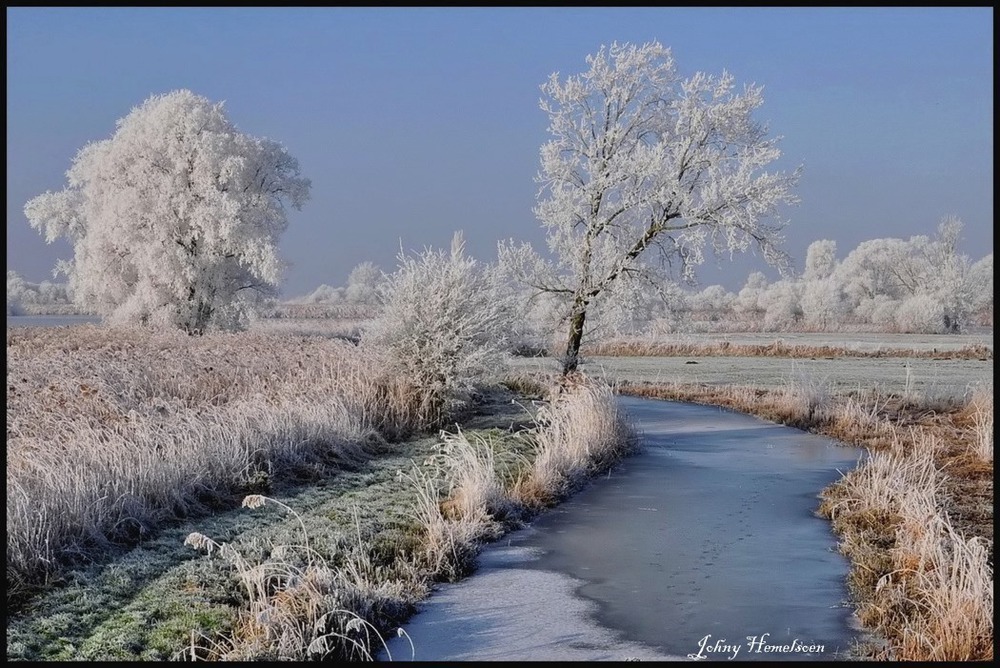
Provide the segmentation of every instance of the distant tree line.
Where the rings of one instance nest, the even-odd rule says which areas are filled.
[[[738,86],[731,74],[681,76],[669,48],[654,42],[640,45],[614,43],[586,57],[587,71],[563,78],[554,72],[542,86],[541,110],[548,116],[550,139],[541,146],[537,216],[547,236],[548,253],[511,239],[499,242],[496,271],[505,274],[508,292],[521,298],[526,313],[519,323],[563,357],[563,373],[575,371],[583,339],[674,331],[826,331],[864,328],[895,332],[956,333],[993,324],[992,253],[976,262],[957,251],[963,223],[955,216],[943,219],[935,236],[870,240],[839,260],[835,241],[818,240],[809,247],[802,274],[793,274],[783,244],[781,208],[797,203],[798,169],[785,174],[768,168],[781,156],[777,140],[755,116],[764,102],[761,86]],[[300,175],[298,162],[279,142],[242,133],[229,119],[223,106],[185,89],[152,96],[119,121],[111,138],[89,143],[75,155],[64,190],[40,194],[24,204],[27,221],[50,242],[63,237],[73,245],[74,255],[55,267],[69,282],[31,284],[8,271],[8,314],[27,307],[68,305],[101,315],[107,323],[178,327],[191,334],[245,328],[251,317],[274,305],[285,266],[277,245],[290,209],[299,209],[309,197],[312,182]],[[353,268],[345,287],[322,286],[293,302],[300,306],[343,304],[380,314],[396,298],[385,287],[406,285],[409,297],[426,305],[440,299],[431,285],[423,293],[367,261]],[[753,272],[736,294],[716,284],[694,292],[697,268],[709,254],[722,258],[753,249],[782,277],[772,283],[762,272]],[[464,252],[448,254],[450,269],[463,266]],[[460,292],[450,284],[439,288],[455,299]],[[491,291],[498,279],[490,266]]]
[[[974,327],[993,327],[993,253],[975,261],[958,251],[958,240],[964,224],[956,217],[943,218],[934,237],[915,236],[908,239],[884,238],[865,241],[839,261],[835,240],[817,240],[809,246],[802,272],[772,281],[761,271],[752,272],[736,293],[718,284],[696,289],[687,284],[667,280],[647,284],[644,289],[612,290],[593,312],[587,332],[595,337],[632,336],[684,331],[763,331],[768,332],[865,330],[904,333],[963,333]],[[346,287],[321,286],[306,296],[293,299],[294,303],[379,305],[379,289],[387,277],[371,262],[362,262],[350,274]],[[534,338],[549,340],[570,314],[566,304],[551,293],[530,298],[527,322]]]
[[[65,312],[73,307],[72,292],[68,284],[49,281],[34,283],[27,281],[17,271],[7,270],[7,315],[20,315],[30,313],[41,313],[47,311]]]

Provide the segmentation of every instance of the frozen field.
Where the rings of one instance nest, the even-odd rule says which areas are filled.
[[[967,334],[953,335],[863,333],[729,333],[673,334],[633,339],[658,344],[715,345],[725,342],[735,345],[769,345],[779,341],[788,346],[844,348],[861,351],[894,350],[938,351],[955,350],[981,345],[993,350],[993,333],[990,329]]]
[[[588,374],[616,381],[721,385],[750,385],[769,388],[786,387],[791,383],[813,387],[819,384],[837,392],[865,389],[878,389],[893,393],[918,393],[931,397],[962,396],[970,386],[993,380],[993,360],[942,360],[923,358],[868,358],[800,359],[754,357],[595,357],[583,359],[582,370]],[[515,358],[512,363],[513,371],[559,371],[559,362],[550,358]]]

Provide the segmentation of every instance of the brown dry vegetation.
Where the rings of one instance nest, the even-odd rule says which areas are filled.
[[[920,350],[908,348],[892,348],[869,350],[837,346],[790,345],[779,339],[767,344],[742,344],[725,341],[714,343],[669,343],[644,340],[612,340],[586,346],[581,351],[584,356],[614,356],[684,357],[696,356],[735,357],[771,357],[805,359],[840,358],[845,357],[864,358],[898,357],[903,358],[962,359],[993,360],[993,352],[991,347],[981,344],[974,344],[955,350]]]
[[[365,456],[365,447],[407,434],[419,425],[415,409],[420,401],[401,379],[386,377],[378,360],[341,341],[255,334],[221,334],[192,338],[179,333],[80,327],[7,329],[7,597],[10,606],[70,562],[136,541],[164,521],[230,502],[232,495],[266,488],[271,476],[315,476],[326,467]]]
[[[420,398],[404,379],[387,376],[382,360],[342,340],[257,332],[188,337],[180,333],[77,327],[8,329],[7,391],[8,607],[15,607],[73,563],[105,557],[155,532],[162,524],[212,508],[234,508],[245,494],[258,504],[276,479],[319,480],[341,466],[369,458],[394,441],[426,426],[419,414]],[[992,659],[993,434],[991,385],[954,402],[860,392],[835,397],[821,385],[801,378],[780,391],[741,386],[625,385],[626,393],[726,406],[868,448],[872,454],[864,464],[824,491],[822,512],[830,518],[853,565],[849,583],[862,621],[887,642],[867,649],[869,657],[885,659]],[[527,433],[523,459],[499,471],[496,442],[459,432],[445,437],[436,478],[417,468],[407,475],[417,497],[411,514],[421,538],[386,560],[360,548],[335,566],[310,551],[308,533],[286,547],[293,558],[253,562],[229,547],[225,552],[246,592],[247,606],[228,638],[191,638],[191,655],[200,658],[370,658],[386,621],[427,591],[429,579],[460,577],[480,543],[569,492],[578,481],[627,453],[633,441],[605,387],[584,382],[567,386]],[[507,382],[516,391],[539,393],[547,387],[524,375]],[[193,534],[191,545],[223,551],[223,544]],[[769,345],[758,354],[816,355]],[[674,349],[679,356],[711,355],[714,348]],[[719,345],[720,355],[754,354]],[[857,351],[823,349],[823,355],[857,355]]]
[[[563,496],[589,474],[608,467],[635,444],[609,388],[583,381],[547,402],[532,425],[490,436],[443,433],[439,453],[417,466],[410,457],[427,451],[424,441],[390,444],[429,426],[419,410],[422,400],[405,379],[386,376],[384,363],[371,352],[329,338],[249,333],[189,337],[181,333],[90,326],[8,329],[7,466],[8,506],[8,610],[17,617],[14,632],[8,619],[8,655],[23,659],[100,659],[175,658],[233,660],[370,659],[435,581],[467,574],[478,547]],[[185,544],[211,553],[205,565],[176,566],[159,536],[183,519],[198,523],[238,513],[240,498],[249,510],[273,505],[296,521],[232,543],[195,531]],[[344,489],[307,517],[267,493],[297,481],[307,487]],[[330,504],[351,504],[349,497],[367,500],[361,518],[356,504],[345,528]],[[134,563],[126,549],[136,545],[162,551],[149,563]],[[90,578],[123,582],[117,589],[89,591]],[[522,378],[509,384],[536,395],[548,389]],[[362,471],[368,486],[351,488],[345,471]],[[123,609],[88,609],[88,594]],[[385,468],[405,469],[404,460],[415,466],[408,475],[390,475]],[[231,583],[212,579],[228,563]]]
[[[849,585],[862,625],[875,632],[877,640],[859,649],[866,658],[888,660],[984,660],[993,659],[993,549],[992,386],[978,388],[963,399],[932,402],[868,392],[829,397],[820,387],[797,386],[780,389],[729,386],[657,385],[627,385],[620,390],[628,394],[724,406],[865,447],[870,455],[860,466],[823,491],[820,513],[829,518],[841,540],[841,550],[852,562]]]

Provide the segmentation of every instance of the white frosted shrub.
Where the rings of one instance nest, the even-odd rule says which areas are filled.
[[[866,299],[859,302],[854,312],[855,318],[864,323],[869,323],[887,329],[896,329],[895,315],[900,302],[886,295],[876,295],[872,298]]]
[[[738,314],[761,315],[765,310],[765,306],[761,303],[761,299],[768,286],[768,281],[765,275],[761,272],[756,271],[749,274],[747,280],[732,303],[733,310]]]
[[[971,265],[969,272],[968,279],[971,286],[971,297],[969,306],[973,319],[980,324],[992,325],[993,299],[994,294],[993,287],[993,254],[991,253]]]
[[[921,294],[908,298],[901,303],[895,313],[895,321],[900,332],[907,333],[920,333],[927,334],[944,333],[945,329],[944,321],[945,309],[941,302],[930,295]]]
[[[502,370],[519,322],[516,296],[495,266],[481,264],[465,254],[462,234],[455,234],[450,251],[427,249],[416,255],[400,254],[398,271],[386,277],[378,289],[383,309],[363,335],[362,345],[382,349],[394,369],[419,392],[422,418],[433,424],[467,399],[476,382]]]
[[[836,257],[836,242],[832,240],[819,240],[812,243],[808,246],[803,279],[807,281],[822,281],[832,276],[838,264]]]
[[[39,302],[46,304],[67,304],[73,302],[67,285],[62,283],[54,283],[50,281],[43,281],[38,285],[39,295]]]
[[[40,305],[56,305],[71,304],[73,301],[71,292],[68,288],[67,284],[44,281],[36,284],[26,281],[17,271],[7,270],[7,290],[8,316],[21,313],[23,304]]]
[[[378,288],[383,279],[382,271],[373,262],[367,261],[359,264],[350,272],[345,292],[346,300],[353,303],[366,304],[376,304],[378,300]]]
[[[29,288],[27,283],[21,275],[14,271],[7,270],[7,298],[8,304],[12,302],[21,303],[31,303],[37,300],[37,294]]]
[[[344,300],[344,288],[333,287],[326,284],[322,284],[299,301],[312,304],[323,303],[338,303]]]
[[[828,279],[807,280],[803,282],[801,289],[800,307],[805,324],[811,328],[823,330],[830,329],[836,329],[837,325],[843,322],[847,314],[846,303],[839,287],[834,281]]]
[[[799,296],[795,286],[791,281],[783,280],[770,285],[759,297],[759,304],[764,308],[764,325],[767,330],[776,331],[788,330],[801,320],[802,313],[799,301]]]
[[[720,313],[731,307],[736,298],[736,294],[729,292],[724,286],[716,284],[708,286],[699,292],[688,296],[687,303],[689,310],[701,312],[709,312]]]

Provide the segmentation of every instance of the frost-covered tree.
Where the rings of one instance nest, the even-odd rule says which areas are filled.
[[[894,311],[894,320],[899,332],[933,334],[943,333],[945,329],[945,310],[942,302],[931,294],[921,293],[909,297],[902,301]]]
[[[72,296],[66,284],[49,281],[43,281],[37,284],[26,281],[17,271],[7,270],[7,300],[9,305],[13,304],[15,311],[19,310],[20,305],[24,304],[53,305],[67,305],[73,302]]]
[[[729,308],[736,297],[736,295],[728,291],[724,286],[716,284],[717,285],[710,285],[689,297],[689,308],[693,310],[721,312]]]
[[[757,247],[768,261],[780,267],[788,260],[779,248],[783,223],[776,218],[779,206],[795,202],[792,191],[799,175],[765,171],[780,155],[776,139],[767,139],[767,129],[753,117],[763,102],[762,88],[751,84],[737,91],[734,77],[724,72],[720,77],[699,73],[685,79],[678,76],[671,50],[655,42],[640,46],[616,43],[587,57],[588,71],[562,80],[555,72],[543,86],[542,110],[548,114],[551,139],[541,147],[540,200],[535,212],[545,230],[553,260],[542,258],[528,245],[501,244],[500,257],[518,279],[540,291],[557,294],[565,301],[568,322],[563,373],[575,370],[589,312],[617,285],[618,293],[640,284],[635,279],[658,267],[678,269],[683,278],[692,279],[695,266],[703,262],[706,246],[725,255]]]
[[[755,271],[750,273],[744,285],[740,290],[732,303],[732,307],[735,313],[747,315],[752,318],[762,317],[767,307],[760,301],[768,286],[768,280],[762,272]]]
[[[241,133],[227,118],[222,106],[185,89],[151,97],[118,122],[112,138],[90,143],[78,152],[67,174],[68,186],[60,192],[48,192],[29,201],[24,208],[28,221],[50,242],[65,236],[73,245],[73,261],[62,264],[78,304],[101,315],[110,322],[176,326],[195,334],[211,328],[240,328],[255,300],[274,294],[283,270],[276,241],[287,226],[286,203],[297,209],[308,199],[310,180],[300,177],[298,163],[279,143]]]
[[[949,216],[941,220],[935,237],[915,236],[908,239],[875,239],[861,243],[836,269],[833,278],[842,288],[851,309],[859,316],[876,312],[869,302],[877,297],[886,297],[896,303],[898,308],[914,297],[922,298],[908,304],[895,323],[904,331],[912,324],[920,332],[961,331],[973,312],[977,292],[982,290],[982,281],[971,274],[972,263],[968,257],[957,250],[963,224],[957,217]],[[935,328],[927,321],[933,313],[940,313],[940,322]],[[932,309],[929,300],[937,303]]]
[[[7,295],[6,300],[7,316],[22,314],[22,306],[29,292],[26,282],[20,274],[12,270],[7,270]]]
[[[825,330],[842,322],[847,314],[847,306],[840,284],[832,278],[837,270],[838,262],[836,256],[836,242],[832,240],[818,240],[809,245],[806,256],[805,269],[801,281],[799,302],[803,321],[808,327]]]
[[[845,321],[848,313],[847,305],[840,287],[834,280],[828,279],[804,280],[801,283],[799,303],[803,321],[807,327],[816,330],[825,331],[834,330]]]
[[[688,310],[694,313],[701,314],[702,318],[712,321],[718,321],[730,310],[736,298],[736,294],[729,292],[723,285],[710,285],[698,292],[687,296]]]
[[[326,303],[333,304],[343,302],[345,289],[341,287],[334,287],[326,284],[322,284],[307,295],[297,300],[302,303],[313,304]]]
[[[378,300],[378,288],[383,279],[383,273],[373,262],[365,261],[355,266],[349,274],[345,294],[348,301],[361,304],[375,304]]]
[[[853,314],[861,321],[871,323],[881,330],[894,331],[898,329],[896,314],[901,302],[885,294],[877,294],[870,298],[859,303]]]
[[[758,304],[763,308],[764,314],[763,324],[766,330],[773,331],[785,331],[792,328],[801,321],[803,315],[800,303],[800,291],[801,283],[788,279],[784,279],[771,284],[759,295]]]
[[[805,268],[802,278],[806,281],[819,281],[828,279],[834,272],[837,266],[836,252],[837,248],[836,242],[832,240],[819,240],[810,244],[807,250]]]
[[[519,301],[497,265],[483,265],[466,253],[462,233],[456,233],[449,251],[428,249],[417,255],[399,253],[399,268],[381,282],[378,289],[383,309],[362,335],[362,345],[376,347],[386,353],[393,368],[418,391],[421,400],[421,414],[428,423],[435,423],[466,398],[476,382],[502,369],[520,324]]]
[[[900,300],[915,294],[925,279],[921,274],[926,268],[915,264],[911,255],[912,243],[901,239],[881,238],[863,242],[850,252],[836,270],[836,280],[841,284],[854,309],[862,302],[873,299],[877,294]]]
[[[7,299],[8,303],[14,303],[18,304],[36,301],[36,295],[29,287],[24,278],[18,272],[11,270],[7,270]]]
[[[993,326],[993,303],[994,299],[993,288],[993,254],[991,253],[971,265],[969,272],[968,281],[971,286],[972,299],[970,305],[970,309],[978,325]]]
[[[944,330],[954,332],[961,331],[967,323],[972,309],[974,287],[970,280],[970,271],[972,264],[969,257],[961,253],[958,248],[964,224],[957,216],[946,216],[941,221],[937,229],[937,236],[918,250],[931,268],[930,273],[932,277],[928,282],[926,289],[940,303]]]

